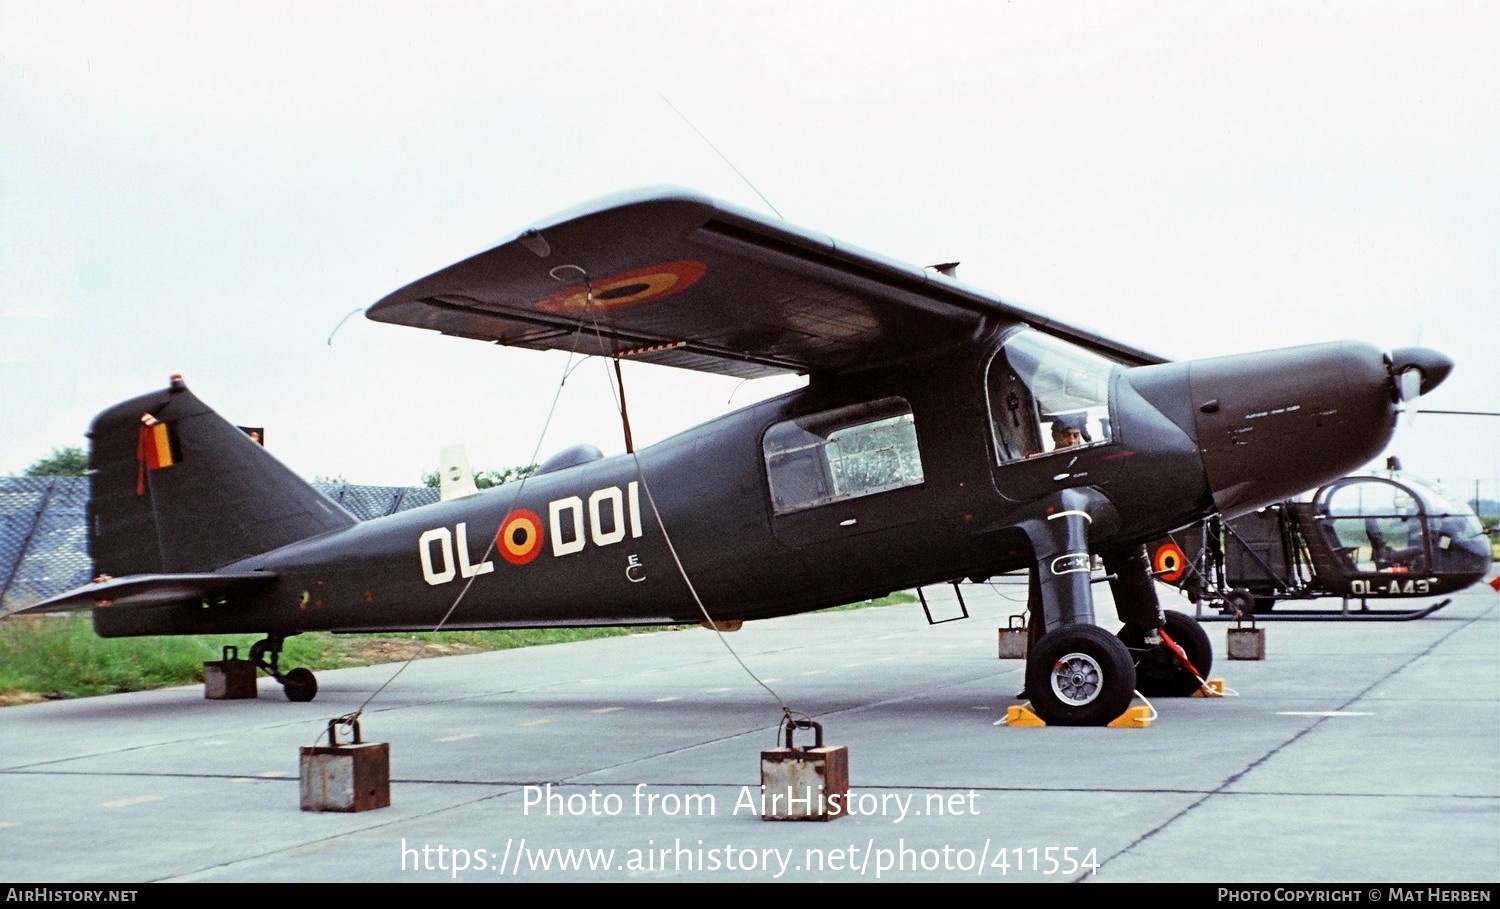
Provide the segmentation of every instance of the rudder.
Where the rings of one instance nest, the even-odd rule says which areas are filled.
[[[240,429],[226,421],[188,390],[178,376],[167,389],[143,395],[110,408],[97,416],[90,427],[91,495],[89,505],[89,545],[96,572],[117,577],[142,574],[204,572],[319,534],[351,527],[358,520],[286,467]]]

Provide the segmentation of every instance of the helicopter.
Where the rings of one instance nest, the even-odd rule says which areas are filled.
[[[740,377],[806,374],[806,386],[734,411],[638,450],[628,441],[623,455],[575,444],[516,482],[362,522],[313,488],[188,389],[182,378],[105,410],[90,425],[89,543],[97,579],[19,612],[88,608],[100,636],[262,633],[248,660],[281,683],[289,700],[312,700],[318,687],[310,670],[279,666],[284,639],[307,630],[353,632],[524,627],[701,623],[713,627],[821,609],[913,588],[1028,569],[1033,630],[1024,674],[1033,709],[1049,725],[1104,726],[1127,710],[1139,682],[1168,694],[1189,695],[1213,660],[1207,636],[1192,617],[1160,607],[1147,542],[1216,514],[1247,513],[1342,475],[1380,454],[1392,436],[1400,407],[1442,383],[1453,362],[1421,346],[1385,352],[1352,340],[1175,362],[959,283],[947,267],[917,268],[684,189],[634,191],[579,206],[385,296],[366,310],[367,319],[500,345],[642,362]],[[1123,629],[1116,635],[1096,624],[1090,568],[1102,558]]]
[[[1432,598],[1462,590],[1484,578],[1493,566],[1490,534],[1472,509],[1449,498],[1437,485],[1402,469],[1398,459],[1390,457],[1384,470],[1355,472],[1288,500],[1229,519],[1212,518],[1188,531],[1169,535],[1153,544],[1153,564],[1160,579],[1182,590],[1194,603],[1234,617],[1318,619],[1415,620],[1432,614],[1452,602],[1446,599],[1417,609],[1370,610],[1369,600]],[[1342,609],[1280,609],[1278,603],[1340,597]]]

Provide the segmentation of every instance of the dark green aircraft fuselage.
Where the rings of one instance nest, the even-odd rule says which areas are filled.
[[[223,564],[176,564],[167,568],[274,574],[270,582],[156,608],[96,608],[96,628],[105,635],[229,632],[365,631],[673,623],[756,619],[832,606],[920,585],[1032,567],[1077,576],[1067,561],[1046,563],[1046,534],[1073,520],[1048,520],[1061,512],[1084,514],[1080,541],[1058,541],[1056,552],[1118,553],[1216,511],[1255,508],[1364,463],[1385,445],[1394,423],[1389,366],[1372,347],[1333,343],[1251,356],[1102,370],[1104,439],[1066,450],[1006,454],[1008,421],[1020,424],[1004,381],[1024,372],[1020,350],[1036,332],[1000,325],[984,341],[878,371],[812,380],[807,388],[741,409],[631,454],[592,460],[461,498],[332,530]],[[214,495],[193,472],[221,446],[256,443],[222,433],[168,469],[148,471],[148,497],[188,499]],[[195,399],[194,415],[175,424],[184,449],[192,449],[203,421],[219,418]],[[181,387],[121,406],[126,415],[148,408],[169,419]],[[243,520],[209,508],[199,525]],[[777,448],[789,432],[812,443]],[[1056,619],[1086,620],[1076,605]]]

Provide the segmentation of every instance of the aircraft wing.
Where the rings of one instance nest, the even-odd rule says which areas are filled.
[[[31,606],[12,611],[9,615],[20,615],[67,611],[98,607],[116,608],[161,606],[181,602],[212,598],[246,586],[255,586],[273,581],[276,575],[268,572],[242,572],[238,573],[205,573],[136,575],[87,584],[56,595]]]
[[[1162,362],[1163,358],[1006,303],[937,272],[889,260],[760,214],[679,189],[661,188],[612,196],[555,217],[509,241],[439,271],[383,298],[365,312],[370,319],[519,347],[603,354],[739,377],[857,370],[969,339],[987,323],[1024,322],[1130,365]]]

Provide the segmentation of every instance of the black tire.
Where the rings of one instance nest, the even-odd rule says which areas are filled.
[[[1027,692],[1036,713],[1049,726],[1104,726],[1124,713],[1132,699],[1136,684],[1136,675],[1129,651],[1121,640],[1098,626],[1086,624],[1073,624],[1060,627],[1046,634],[1031,647],[1026,670]]]
[[[1189,697],[1201,688],[1198,679],[1182,665],[1164,644],[1146,648],[1144,630],[1127,624],[1119,633],[1119,637],[1130,650],[1135,665],[1138,691],[1146,697]],[[1165,610],[1165,631],[1182,649],[1198,672],[1206,679],[1212,666],[1213,650],[1208,635],[1196,619],[1181,612]]]
[[[1228,594],[1225,601],[1229,614],[1237,618],[1248,619],[1256,613],[1256,600],[1246,588],[1234,588]]]
[[[315,675],[306,668],[299,667],[289,670],[281,679],[287,699],[294,702],[308,702],[313,700],[316,695],[318,686]]]

